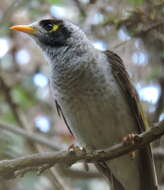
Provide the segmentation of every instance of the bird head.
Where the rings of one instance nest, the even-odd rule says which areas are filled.
[[[73,24],[69,21],[62,20],[56,19],[44,19],[46,20],[41,20],[37,22],[35,22],[29,25],[20,25],[12,26],[10,29],[23,32],[26,33],[32,37],[39,45],[43,50],[45,47],[58,48],[64,46],[74,45],[79,42],[86,38],[84,33],[79,28],[79,27]]]

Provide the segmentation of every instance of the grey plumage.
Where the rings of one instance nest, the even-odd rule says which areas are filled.
[[[65,121],[80,144],[90,149],[99,149],[109,147],[116,143],[120,142],[122,138],[130,133],[139,133],[145,130],[145,124],[137,103],[138,99],[134,89],[131,84],[125,69],[120,58],[115,54],[111,52],[102,52],[94,48],[83,32],[79,28],[68,21],[58,21],[59,25],[59,29],[58,33],[46,32],[46,23],[54,24],[55,20],[42,21],[42,24],[35,23],[30,26],[37,28],[39,32],[33,36],[33,37],[42,49],[48,59],[51,69],[51,83],[53,91],[54,99],[56,102],[58,112],[64,117]],[[125,155],[121,157],[105,163],[97,163],[97,166],[106,176],[110,180],[112,179],[115,190],[157,190],[156,176],[150,146],[149,146],[137,152],[135,158],[131,159],[130,155]],[[55,35],[62,36],[59,42],[55,37]],[[50,34],[51,42],[48,37]],[[46,38],[43,39],[45,34]]]

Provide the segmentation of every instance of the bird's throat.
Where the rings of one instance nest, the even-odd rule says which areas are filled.
[[[92,58],[92,56],[89,57],[90,53],[89,55],[85,50],[86,49],[81,50],[80,48],[78,49],[72,49],[69,47],[66,46],[64,47],[53,50],[51,49],[47,49],[45,53],[51,68],[51,79],[53,83],[54,87],[63,90],[70,88],[74,88],[79,85],[80,79],[81,81],[83,77],[82,77],[85,73],[89,65],[88,63],[91,62]]]

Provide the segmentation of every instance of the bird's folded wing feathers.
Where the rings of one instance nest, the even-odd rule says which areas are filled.
[[[111,63],[112,72],[119,85],[123,92],[131,110],[135,119],[136,119],[136,125],[138,128],[137,132],[138,131],[140,133],[146,130],[145,129],[145,128],[147,125],[146,121],[143,114],[142,109],[139,102],[138,95],[136,92],[129,79],[129,76],[127,72],[123,63],[123,62],[119,56],[111,51],[107,50],[109,51],[105,51],[106,56],[107,55],[110,65]]]
[[[110,65],[111,63],[112,72],[122,91],[128,104],[134,118],[136,122],[136,126],[138,133],[145,131],[147,124],[143,114],[141,106],[139,102],[138,96],[136,91],[132,85],[130,81],[129,76],[124,66],[123,62],[119,56],[111,51],[110,52],[109,50],[104,52],[108,58],[109,62]],[[141,166],[140,167],[141,187],[142,190],[156,190],[158,189],[157,184],[157,180],[154,166],[154,162],[152,156],[151,148],[149,145],[146,147],[142,147],[144,148],[140,150],[140,162]]]

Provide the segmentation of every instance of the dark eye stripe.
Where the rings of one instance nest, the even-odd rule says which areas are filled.
[[[71,35],[71,30],[70,32],[66,26],[65,26],[63,21],[61,20],[50,19],[48,20],[41,20],[39,23],[40,27],[44,28],[46,30],[45,32],[43,31],[39,37],[40,42],[47,46],[49,46],[57,48],[63,46],[67,46],[67,40]],[[56,31],[54,28],[54,31],[52,30],[55,25],[59,26],[59,27]]]

